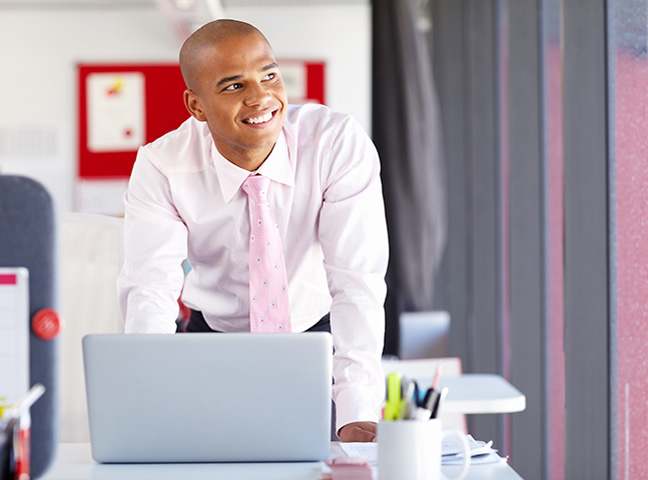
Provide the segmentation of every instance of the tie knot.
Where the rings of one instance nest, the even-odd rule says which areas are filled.
[[[269,178],[259,175],[250,175],[244,182],[242,188],[249,197],[253,199],[256,204],[263,202],[267,202],[267,193],[270,181]]]

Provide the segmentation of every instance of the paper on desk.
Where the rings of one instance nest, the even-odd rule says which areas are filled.
[[[366,457],[369,464],[373,464],[377,463],[378,449],[377,451],[378,444],[374,442],[370,443],[343,443],[339,443],[342,449],[348,456],[357,457]]]
[[[462,445],[459,439],[455,436],[448,436],[443,439],[442,446],[442,456],[453,456],[457,455],[462,456]],[[491,452],[492,441],[486,442],[476,440],[469,434],[464,436],[468,443],[472,457],[473,456],[484,454]]]
[[[465,436],[469,446],[471,455],[471,465],[506,462],[506,459],[501,457],[497,454],[497,450],[491,449],[492,441],[486,442],[476,440],[470,435]],[[442,465],[461,465],[463,462],[463,457],[461,444],[457,437],[445,437],[442,444]]]
[[[497,463],[506,463],[507,459],[499,456],[494,450],[488,453],[477,455],[471,457],[471,465],[479,465]],[[456,465],[461,466],[463,463],[463,457],[460,455],[457,456],[445,457],[442,458],[442,465]]]
[[[495,450],[491,449],[492,442],[477,441],[470,435],[465,435],[471,451],[471,464],[497,463],[506,460],[498,455]],[[349,456],[367,457],[369,464],[373,466],[377,465],[378,447],[378,443],[341,443],[340,445],[343,451]],[[453,437],[446,437],[442,443],[442,464],[447,465],[462,464],[462,451],[459,440]]]

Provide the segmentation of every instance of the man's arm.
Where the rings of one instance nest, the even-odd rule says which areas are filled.
[[[124,265],[118,281],[119,302],[126,333],[175,333],[175,323],[178,313],[178,298],[183,285],[184,273],[181,265],[187,254],[187,230],[173,205],[167,179],[147,158],[144,149],[140,149],[124,199],[125,207],[124,230]]]
[[[340,126],[340,130],[331,146],[332,163],[320,216],[319,229],[329,287],[332,296],[331,315],[331,329],[335,351],[333,361],[333,397],[336,404],[337,428],[343,440],[365,441],[373,437],[379,409],[384,397],[384,379],[381,366],[384,332],[384,302],[386,293],[385,276],[388,259],[388,242],[378,156],[370,139],[354,120],[347,118]]]

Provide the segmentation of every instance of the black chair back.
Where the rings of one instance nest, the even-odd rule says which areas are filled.
[[[34,180],[22,176],[0,175],[0,267],[26,267],[29,272],[29,308],[30,322],[38,312],[47,309],[56,310],[57,287],[56,242],[56,222],[53,201],[50,195],[41,184]],[[58,410],[58,336],[51,339],[39,338],[30,327],[30,386],[39,383],[46,387],[46,392],[31,408],[31,459],[30,470],[33,479],[44,475],[53,460],[57,442]]]

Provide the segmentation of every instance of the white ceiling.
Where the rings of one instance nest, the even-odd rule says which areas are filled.
[[[264,6],[342,5],[359,4],[367,4],[371,0],[0,0],[0,9],[67,10],[121,9],[156,8],[163,14],[177,39],[182,42],[196,29],[207,22],[216,18],[222,18],[225,14],[224,9],[231,7]]]
[[[107,7],[130,8],[153,7],[157,4],[156,0],[0,0],[0,8],[6,7],[19,8],[85,8]],[[271,5],[316,5],[367,4],[371,0],[221,0],[221,4],[225,7],[232,6],[257,6],[262,5],[266,6]]]

